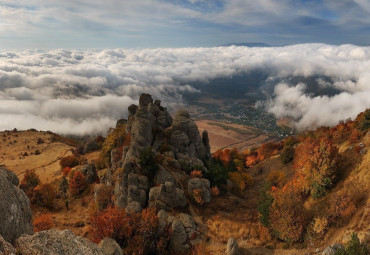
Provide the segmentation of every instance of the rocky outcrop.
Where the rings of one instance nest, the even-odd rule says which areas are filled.
[[[94,162],[89,164],[85,165],[79,170],[85,177],[85,182],[89,184],[91,184],[97,181],[99,178],[97,174],[97,173]]]
[[[94,186],[94,201],[97,208],[100,211],[107,208],[110,203],[111,199],[111,188],[107,185],[103,183],[100,183]]]
[[[29,200],[23,191],[17,187],[19,181],[16,175],[12,172],[4,168],[0,168],[0,235],[8,242],[12,242],[22,234],[33,234],[32,218],[32,214]]]
[[[16,251],[14,247],[9,243],[5,241],[1,235],[0,236],[0,254],[3,255],[16,255]]]
[[[230,240],[228,240],[226,249],[225,254],[228,255],[240,255],[240,252],[238,244],[235,240],[236,239],[230,238],[228,239]]]
[[[24,255],[46,254],[51,255],[63,255],[67,254],[72,255],[105,255],[100,247],[96,244],[82,237],[74,235],[71,230],[59,230],[51,229],[53,230],[43,231],[39,232],[33,235],[23,235],[15,242],[15,246],[19,253]]]
[[[123,255],[123,252],[121,248],[115,240],[108,238],[104,238],[99,244],[100,248],[101,246],[102,252],[106,255]]]
[[[171,251],[179,253],[187,250],[191,247],[188,243],[188,237],[185,229],[183,224],[182,223],[179,219],[175,219],[172,223],[171,227],[171,231],[169,243],[169,247]]]
[[[138,202],[141,207],[145,207],[147,202],[147,193],[149,189],[149,184],[148,179],[146,176],[133,173],[128,174],[124,174],[122,180],[117,183],[115,188],[116,204],[119,208],[125,208],[132,202]]]
[[[209,203],[211,200],[211,193],[210,184],[209,180],[201,178],[193,178],[188,181],[188,191],[189,195],[193,195],[193,191],[197,189],[200,190],[201,190],[202,198],[202,202],[207,203]]]
[[[166,182],[165,184],[162,184],[158,187],[154,187],[150,189],[149,196],[149,207],[155,207],[161,209],[166,209],[180,207],[186,207],[187,204],[184,192],[180,188],[176,188],[174,184],[170,182]]]
[[[197,158],[202,160],[206,159],[206,150],[203,143],[199,133],[198,127],[190,117],[189,113],[185,109],[177,112],[174,118],[172,126],[167,131],[170,135],[170,144],[174,149],[175,154],[180,153],[184,154],[192,158]]]

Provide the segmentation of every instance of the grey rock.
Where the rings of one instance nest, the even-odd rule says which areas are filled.
[[[170,237],[169,243],[169,247],[171,251],[181,253],[187,251],[190,247],[191,246],[187,243],[188,237],[186,231],[182,223],[179,219],[175,219],[172,223],[172,231]]]
[[[179,216],[179,218],[183,225],[185,229],[189,239],[191,239],[194,234],[195,233],[197,228],[196,224],[194,220],[191,216],[187,214],[181,213]]]
[[[170,172],[165,169],[161,166],[159,166],[159,168],[156,173],[154,178],[154,182],[155,186],[157,186],[166,182],[170,182],[175,184],[175,180],[174,178],[170,173]]]
[[[9,243],[5,241],[1,235],[0,236],[0,254],[3,255],[16,255],[16,251],[14,247]]]
[[[202,133],[202,142],[205,149],[205,158],[206,160],[211,158],[211,150],[209,142],[209,138],[207,130],[204,130]]]
[[[15,174],[8,170],[0,167],[0,212],[0,233],[6,242],[12,242],[22,234],[33,234],[32,215],[29,199],[21,189],[16,186],[19,182],[19,181]]]
[[[160,209],[168,208],[185,207],[187,205],[185,196],[184,191],[180,189],[175,187],[174,184],[170,182],[166,182],[165,184],[161,184],[160,186],[151,188],[149,194],[149,207],[156,207]]]
[[[101,246],[102,252],[106,255],[123,255],[123,252],[121,248],[116,241],[110,238],[104,238],[99,244],[100,248]]]
[[[91,184],[97,181],[99,178],[97,174],[96,168],[94,163],[89,163],[89,164],[82,166],[83,167],[79,170],[85,177],[85,181],[89,184]]]
[[[16,240],[15,245],[16,249],[23,255],[47,254],[50,255],[63,255],[67,254],[72,255],[105,255],[100,247],[96,244],[82,237],[74,235],[71,230],[61,230],[51,229],[53,230],[42,231],[37,233],[33,235],[23,235],[18,239]]]
[[[228,240],[226,249],[225,254],[228,255],[240,255],[240,252],[238,244],[233,238],[229,238],[229,240]]]

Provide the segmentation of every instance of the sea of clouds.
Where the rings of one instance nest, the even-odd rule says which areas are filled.
[[[268,72],[270,82],[278,78],[297,76],[309,77],[314,75],[330,77],[333,82],[318,80],[320,86],[337,88],[341,92],[333,96],[314,96],[306,92],[307,84],[291,84],[276,82],[273,94],[266,101],[257,103],[277,117],[289,117],[294,119],[297,127],[302,129],[323,125],[334,125],[339,121],[354,117],[360,112],[370,107],[370,47],[362,47],[351,45],[336,46],[321,44],[303,44],[294,46],[260,48],[234,47],[158,49],[70,50],[28,50],[0,51],[0,130],[33,128],[67,134],[75,134],[79,135],[101,133],[114,125],[117,119],[127,117],[127,108],[130,104],[137,103],[138,98],[142,92],[153,94],[153,98],[162,100],[163,104],[173,110],[186,103],[183,99],[183,93],[202,93],[190,85],[200,81],[211,87],[213,79],[252,71],[258,69]]]

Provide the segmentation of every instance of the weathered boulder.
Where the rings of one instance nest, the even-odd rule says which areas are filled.
[[[172,223],[172,225],[171,229],[172,229],[169,242],[169,247],[171,251],[179,253],[183,253],[191,247],[188,243],[188,236],[185,229],[183,224],[182,223],[179,219],[175,219]]]
[[[129,214],[134,213],[132,214],[138,213],[142,211],[142,207],[140,203],[136,201],[131,201],[126,207],[126,212],[131,213]]]
[[[29,199],[22,190],[17,187],[19,181],[16,175],[12,172],[4,168],[0,168],[0,235],[8,242],[14,242],[14,240],[23,234],[33,234],[32,215]]]
[[[94,141],[89,141],[84,145],[82,153],[84,154],[96,151],[100,149],[98,143]]]
[[[122,181],[117,182],[115,188],[115,193],[116,199],[115,204],[120,208],[126,208],[130,203],[134,201],[139,203],[142,208],[146,206],[147,200],[147,195],[149,188],[149,182],[147,177],[143,175],[136,174],[131,172],[131,173],[123,175]]]
[[[201,178],[193,178],[188,180],[188,191],[189,195],[193,195],[193,191],[197,189],[200,190],[201,190],[202,196],[202,202],[209,203],[211,200],[211,193],[210,184],[209,180]]]
[[[89,164],[82,166],[83,167],[79,170],[85,177],[85,179],[86,183],[91,184],[97,181],[99,178],[97,174],[96,168],[94,163],[89,163]]]
[[[1,235],[0,236],[0,254],[3,255],[16,255],[16,251],[14,247],[9,243],[5,241]]]
[[[236,239],[230,238],[228,239],[230,240],[228,240],[226,249],[225,254],[228,255],[240,255],[240,252],[238,244],[235,240]]]
[[[170,139],[170,143],[175,149],[175,153],[182,153],[187,155],[191,157],[197,158],[202,160],[206,159],[206,150],[203,143],[199,133],[198,127],[190,117],[189,113],[185,109],[177,112],[174,118],[171,126],[167,132],[171,134]]]
[[[18,239],[16,240],[15,245],[16,249],[23,255],[47,254],[50,255],[63,255],[67,254],[72,255],[105,255],[100,247],[96,244],[82,237],[76,235],[70,230],[61,230],[51,229],[53,230],[42,231],[37,233],[33,235],[23,235]]]
[[[123,255],[123,252],[121,248],[116,241],[110,238],[104,238],[99,244],[100,248],[101,246],[102,252],[106,255]]]
[[[170,182],[166,182],[165,184],[162,184],[158,187],[154,187],[150,189],[149,196],[149,207],[155,207],[160,209],[164,209],[180,207],[186,207],[187,204],[184,192],[180,188],[176,188],[174,184]]]
[[[189,240],[193,238],[195,233],[196,233],[197,227],[197,226],[193,218],[189,215],[184,213],[180,213],[179,218],[183,225],[188,236]]]

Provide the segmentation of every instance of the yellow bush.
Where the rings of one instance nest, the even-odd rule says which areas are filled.
[[[245,189],[253,186],[254,182],[253,177],[249,174],[245,172],[230,172],[229,174],[229,178],[232,182],[234,184],[233,187],[234,191],[238,193],[240,193],[245,190]]]

